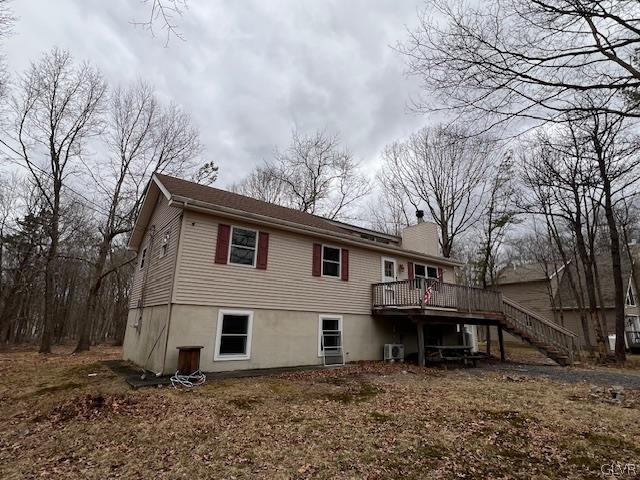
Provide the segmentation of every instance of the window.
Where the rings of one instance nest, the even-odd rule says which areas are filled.
[[[140,267],[138,267],[142,270],[144,267],[146,257],[147,249],[148,248],[144,248],[141,253],[140,263]]]
[[[630,283],[629,285],[626,298],[626,305],[629,306],[635,306],[636,304],[635,299],[633,293],[632,285]]]
[[[438,279],[438,271],[436,267],[427,266],[419,264],[414,264],[414,271],[415,277],[428,278]]]
[[[255,266],[256,252],[257,231],[236,227],[232,227],[231,234],[231,240],[229,258],[229,263],[250,266]]]
[[[328,351],[335,351],[342,348],[342,316],[338,315],[320,315],[319,320],[318,356],[323,356],[325,347],[326,347]]]
[[[219,310],[214,360],[241,360],[250,358],[252,325],[253,315],[253,311],[229,310]]]
[[[394,261],[386,260],[384,260],[384,277],[387,278],[394,278],[395,276],[395,265]]]
[[[339,248],[332,247],[328,246],[322,246],[322,275],[325,276],[340,277],[340,266],[341,252]]]
[[[170,232],[166,232],[163,237],[161,245],[160,253],[160,257],[165,257],[168,251],[168,245],[170,237]]]

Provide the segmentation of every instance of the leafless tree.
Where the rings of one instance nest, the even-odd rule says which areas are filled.
[[[290,145],[284,150],[276,149],[272,160],[259,167],[244,180],[231,188],[235,190],[262,200],[275,202],[294,209],[332,219],[346,219],[357,202],[369,192],[370,186],[368,181],[361,171],[358,163],[347,149],[341,147],[339,135],[330,135],[323,131],[308,135],[293,131]]]
[[[56,283],[55,270],[60,234],[60,218],[62,211],[62,196],[66,177],[70,168],[82,155],[86,141],[100,131],[106,85],[100,73],[88,64],[75,65],[68,52],[54,49],[32,64],[20,80],[20,88],[12,100],[14,120],[9,136],[0,141],[27,169],[45,201],[50,219],[47,228],[49,242],[45,270],[45,302],[44,325],[41,341],[40,352],[47,353],[51,351],[51,338],[54,321],[54,307]]]
[[[628,116],[640,116],[640,97],[635,93],[640,85],[640,71],[637,60],[640,46],[640,4],[635,0],[488,0],[475,5],[463,0],[427,0],[418,18],[418,27],[409,33],[408,40],[398,48],[407,58],[409,73],[422,79],[429,97],[415,99],[417,109],[451,109],[459,113],[471,115],[475,125],[490,126],[519,116],[539,121],[564,121],[566,112],[588,113],[594,110]],[[585,109],[577,100],[586,92],[596,93],[602,101]]]
[[[208,162],[205,162],[195,173],[192,177],[191,180],[197,183],[206,185],[210,185],[214,184],[218,177],[219,167],[212,161]]]
[[[480,217],[480,235],[481,239],[477,262],[480,285],[484,288],[495,285],[499,268],[498,257],[509,229],[516,223],[518,211],[515,202],[518,191],[515,180],[515,172],[511,152],[507,152],[496,164],[489,167],[488,174],[488,183],[486,199]]]
[[[550,179],[544,167],[530,168],[530,166],[540,162],[544,165],[555,164],[554,159],[558,158],[558,152],[550,148],[543,143],[529,146],[521,155],[522,164],[526,165],[522,171],[523,180],[526,187],[525,194],[519,202],[524,211],[530,214],[542,216],[546,224],[547,235],[550,240],[560,262],[564,266],[571,292],[578,308],[586,348],[592,351],[593,345],[591,331],[591,323],[587,317],[582,290],[578,283],[581,278],[573,273],[580,273],[567,267],[575,264],[577,260],[573,254],[574,248],[574,234],[568,227],[576,224],[566,217],[563,211],[558,208],[558,200],[557,179]]]
[[[201,151],[198,132],[191,124],[190,119],[174,106],[163,108],[157,101],[151,88],[142,82],[130,88],[118,88],[111,95],[107,120],[106,138],[110,157],[99,161],[100,171],[107,174],[93,173],[92,178],[107,210],[99,228],[100,234],[95,255],[92,261],[90,278],[80,328],[76,353],[90,349],[90,343],[92,322],[96,315],[103,278],[121,268],[118,263],[108,268],[107,260],[112,251],[113,241],[120,235],[130,232],[141,201],[140,186],[148,182],[150,174],[155,171],[186,172],[192,169],[193,160]],[[130,257],[120,260],[125,264],[131,261]],[[210,163],[209,169],[216,167]]]
[[[615,211],[617,205],[625,198],[629,188],[637,187],[638,179],[638,164],[636,158],[638,143],[637,139],[626,136],[624,118],[617,115],[605,113],[592,113],[585,122],[582,128],[582,132],[593,148],[593,159],[600,177],[602,194],[602,205],[608,229],[610,245],[610,254],[612,263],[616,317],[616,346],[615,351],[616,359],[620,362],[625,361],[625,318],[624,309],[626,289],[623,282],[622,265],[621,239]]]
[[[637,195],[638,175],[637,162],[633,160],[638,142],[626,132],[624,118],[616,114],[601,113],[594,109],[590,117],[582,115],[566,119],[563,127],[554,129],[554,136],[539,136],[544,148],[530,152],[530,160],[525,161],[525,178],[530,188],[538,192],[534,203],[530,203],[534,210],[543,206],[543,212],[551,222],[552,230],[556,221],[564,222],[571,230],[578,259],[582,268],[592,324],[595,328],[597,342],[604,356],[608,352],[605,322],[598,313],[598,303],[603,304],[599,276],[596,260],[596,243],[601,225],[600,216],[604,217],[608,239],[608,248],[612,264],[616,314],[616,338],[622,340],[616,344],[616,358],[620,361],[624,360],[624,291],[621,261],[621,241],[615,208],[630,195]]]
[[[7,233],[15,228],[11,217],[14,214],[17,200],[17,177],[13,175],[6,178],[0,178],[0,300],[4,297],[5,290],[4,285],[4,238]]]
[[[411,206],[402,187],[396,183],[395,179],[391,177],[384,168],[377,175],[376,182],[379,187],[377,194],[369,204],[365,214],[367,221],[363,222],[371,228],[378,231],[399,236],[404,228],[410,224],[414,218]]]
[[[426,204],[432,218],[439,227],[441,232],[440,244],[443,255],[448,258],[452,254],[456,238],[469,230],[477,219],[480,211],[486,182],[486,171],[495,149],[495,143],[483,137],[470,137],[463,128],[439,126],[432,128],[425,128],[414,134],[404,142],[397,142],[387,146],[383,154],[385,176],[393,180],[404,192],[408,200],[417,210],[421,204]]]
[[[597,278],[595,274],[596,261],[594,252],[589,248],[594,232],[589,229],[590,219],[597,214],[597,208],[588,200],[596,196],[597,184],[592,180],[595,174],[594,165],[588,160],[587,147],[576,135],[574,125],[570,123],[567,128],[555,132],[554,136],[539,134],[537,140],[541,147],[534,148],[530,155],[523,157],[525,182],[529,188],[539,191],[543,189],[548,192],[547,203],[542,210],[551,226],[551,232],[559,236],[556,222],[560,222],[570,230],[578,261],[575,272],[582,270],[585,283],[589,313],[589,323],[582,326],[585,331],[585,338],[589,339],[588,330],[590,325],[596,333],[596,340],[601,356],[606,357],[608,353],[606,330],[599,312],[597,288]],[[534,202],[525,207],[532,213],[539,213],[540,205]],[[583,292],[574,292],[581,296]]]
[[[173,36],[180,40],[184,40],[184,37],[180,30],[178,23],[178,19],[183,16],[188,7],[188,0],[143,0],[143,3],[149,6],[149,12],[146,20],[142,21],[132,21],[133,25],[142,27],[148,30],[154,37],[156,34],[156,30],[158,26],[161,31],[164,31],[166,47]]]
[[[286,204],[285,191],[285,187],[277,169],[272,165],[266,164],[258,167],[239,183],[232,185],[229,190],[263,201],[276,204]]]

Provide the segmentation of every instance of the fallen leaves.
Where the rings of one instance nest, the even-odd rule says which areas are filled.
[[[426,369],[398,363],[362,362],[342,368],[292,372],[278,376],[213,381],[187,394],[169,388],[132,390],[99,363],[100,354],[115,359],[118,351],[96,348],[87,356],[54,355],[44,367],[36,353],[23,351],[0,354],[0,398],[4,399],[0,415],[0,478],[134,478],[138,479],[189,478],[410,478],[420,479],[479,478],[599,478],[599,464],[614,461],[631,462],[640,458],[640,430],[636,410],[590,399],[587,385],[566,385],[546,380],[489,374],[468,375],[465,370]],[[624,391],[625,401],[636,398],[637,392]]]

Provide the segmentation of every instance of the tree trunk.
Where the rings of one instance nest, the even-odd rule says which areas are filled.
[[[607,164],[597,137],[594,142],[596,147],[599,170],[601,176],[605,202],[605,215],[608,225],[614,286],[616,336],[615,355],[617,361],[622,362],[626,361],[625,344],[625,292],[623,284],[623,280],[621,260],[620,241],[613,204],[611,182],[607,170]]]
[[[554,221],[547,215],[545,215],[548,231],[555,244],[560,255],[564,266],[564,273],[567,277],[572,292],[576,301],[580,317],[581,325],[583,330],[585,346],[587,350],[591,351],[594,348],[591,340],[591,333],[588,320],[584,312],[584,304],[581,292],[577,287],[571,271],[569,259],[564,248],[562,240],[558,234]],[[558,290],[560,296],[562,291]]]
[[[595,281],[592,267],[593,259],[589,256],[580,224],[574,224],[574,232],[576,236],[576,243],[584,272],[586,287],[587,297],[589,305],[589,314],[590,322],[594,329],[596,338],[596,342],[599,352],[602,357],[607,357],[609,353],[609,349],[607,344],[606,331],[603,331],[603,327],[600,321],[595,286]]]
[[[98,298],[102,281],[102,275],[110,246],[109,235],[105,234],[99,248],[98,256],[92,270],[90,285],[84,307],[81,314],[80,323],[79,339],[76,347],[73,353],[79,353],[90,349],[92,327],[94,323],[98,307]]]
[[[59,211],[61,182],[54,178],[54,201],[52,206],[50,230],[50,242],[49,249],[47,253],[45,268],[45,290],[44,295],[45,299],[43,328],[41,337],[39,353],[51,353],[51,343],[55,321],[56,309],[55,303],[56,269],[59,238]]]

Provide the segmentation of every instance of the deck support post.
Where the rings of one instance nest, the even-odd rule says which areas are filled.
[[[498,335],[500,351],[500,358],[502,362],[506,361],[504,345],[503,331],[501,325],[498,325]]]
[[[491,355],[491,325],[486,325],[486,353],[489,358]]]
[[[418,353],[418,363],[420,367],[424,367],[426,363],[425,356],[425,352],[424,329],[424,322],[418,320],[417,325],[417,331]]]

